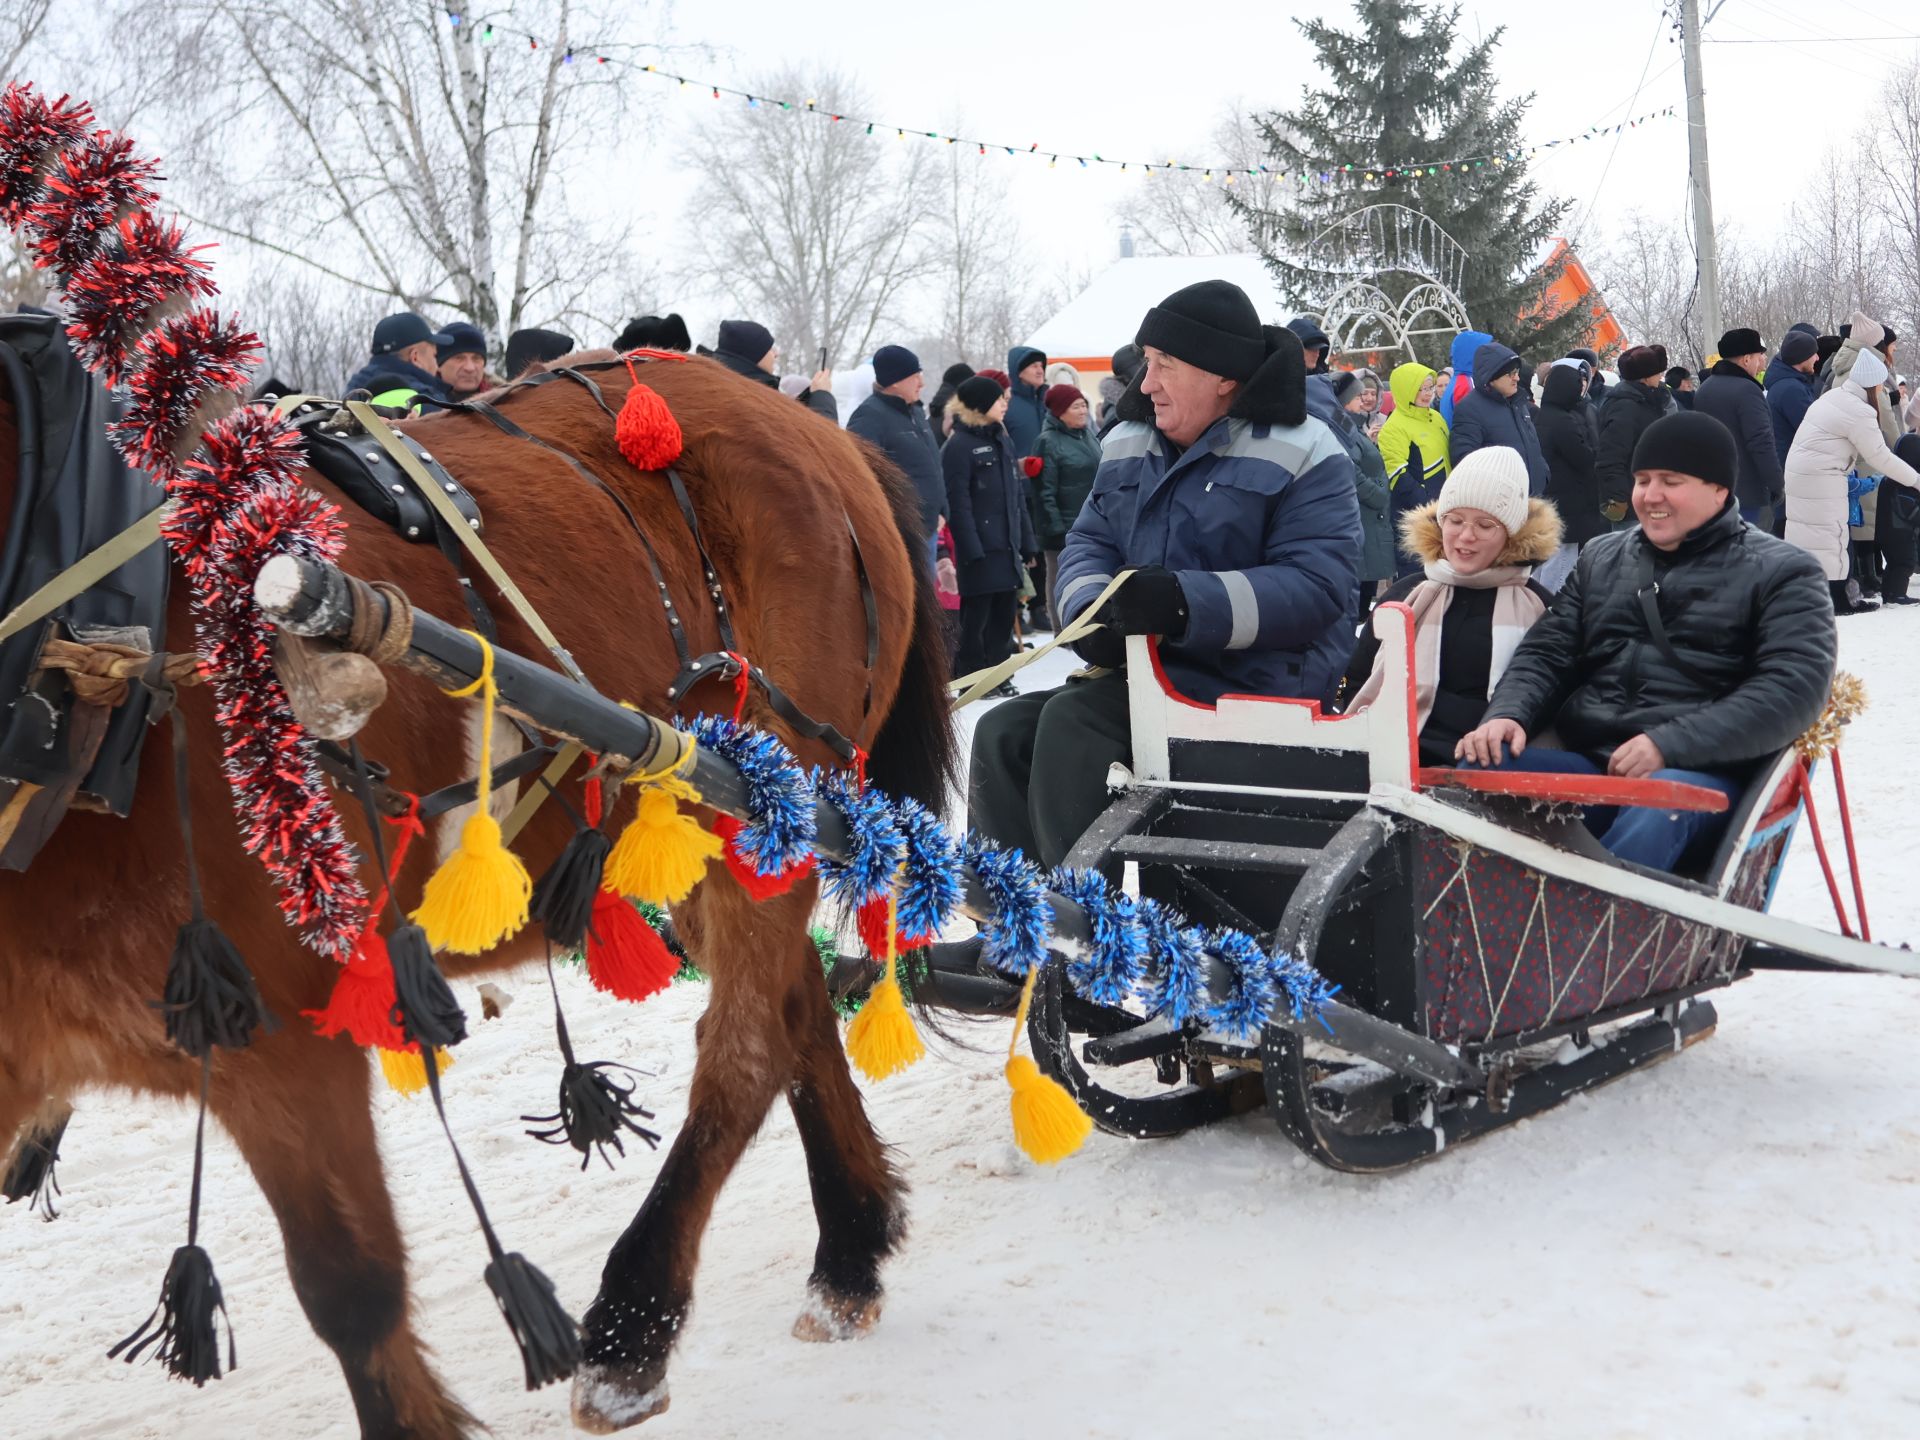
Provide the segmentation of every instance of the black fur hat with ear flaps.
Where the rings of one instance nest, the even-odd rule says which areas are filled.
[[[1264,325],[1260,327],[1265,356],[1234,397],[1228,417],[1265,425],[1287,427],[1303,424],[1308,416],[1305,397],[1306,367],[1304,350],[1299,337],[1285,327]],[[1119,420],[1154,423],[1153,404],[1140,392],[1147,370],[1143,364],[1114,408]]]

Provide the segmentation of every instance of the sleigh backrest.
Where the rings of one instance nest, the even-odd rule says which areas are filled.
[[[1401,603],[1378,605],[1371,618],[1386,673],[1379,694],[1369,709],[1353,715],[1330,715],[1314,700],[1227,694],[1210,706],[1181,695],[1168,679],[1153,640],[1130,636],[1128,665],[1134,776],[1142,782],[1195,784],[1254,793],[1288,791],[1310,796],[1365,793],[1374,783],[1413,787],[1417,768],[1417,737],[1412,687],[1413,614]]]

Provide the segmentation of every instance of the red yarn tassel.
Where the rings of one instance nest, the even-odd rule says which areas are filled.
[[[356,943],[323,1009],[303,1012],[322,1036],[329,1037],[345,1032],[357,1046],[398,1050],[411,1048],[391,1016],[397,999],[393,972],[385,938],[377,930],[377,913]]]
[[[604,886],[596,896],[586,949],[588,972],[594,986],[618,999],[639,1002],[666,988],[679,968],[677,960],[654,929],[625,898]]]
[[[621,453],[637,468],[644,471],[661,470],[677,461],[685,448],[682,432],[666,401],[650,387],[639,381],[631,360],[626,363],[633,381],[616,421],[616,440]]]
[[[785,870],[769,875],[759,873],[737,850],[737,838],[743,825],[731,815],[719,814],[713,829],[724,841],[723,860],[731,875],[757,904],[788,892],[814,868],[814,858],[809,857]]]

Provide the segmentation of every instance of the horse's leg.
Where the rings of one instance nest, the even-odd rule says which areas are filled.
[[[674,911],[675,924],[694,961],[711,979],[709,1006],[696,1028],[698,1051],[687,1116],[643,1205],[608,1256],[598,1294],[584,1317],[586,1358],[573,1391],[573,1422],[591,1433],[606,1434],[635,1425],[668,1407],[667,1359],[687,1312],[701,1239],[717,1194],[794,1068],[784,1001],[792,987],[816,887],[811,882],[758,906],[722,877],[703,885]]]
[[[461,1440],[474,1423],[429,1368],[411,1326],[403,1244],[385,1182],[370,1110],[370,1068],[365,1054],[339,1039],[324,1040],[296,1021],[261,1046],[216,1060],[211,1103],[216,1116],[232,1135],[279,1220],[293,1289],[317,1335],[335,1352],[343,1370],[365,1440]]]
[[[818,963],[809,966],[787,998],[790,1031],[797,1054],[787,1096],[806,1154],[810,1184],[820,1234],[807,1305],[794,1324],[793,1334],[804,1341],[849,1339],[870,1330],[879,1317],[883,1293],[878,1269],[905,1235],[904,1184],[888,1162],[885,1148],[873,1130],[851,1075]]]

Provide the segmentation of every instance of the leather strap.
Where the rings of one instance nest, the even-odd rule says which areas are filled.
[[[101,581],[161,539],[162,528],[174,505],[169,500],[133,523],[48,581],[0,620],[0,644],[41,621]]]
[[[345,408],[379,443],[421,493],[524,622],[548,650],[563,671],[578,684],[591,688],[583,672],[488,548],[410,450],[370,404],[350,400]]]

